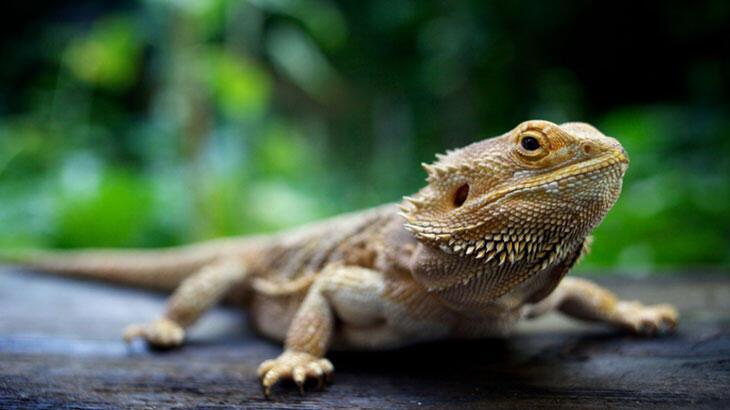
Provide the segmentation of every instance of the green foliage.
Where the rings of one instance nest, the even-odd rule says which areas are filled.
[[[208,57],[207,62],[211,65],[203,70],[207,76],[208,86],[214,93],[214,97],[224,115],[228,115],[231,119],[258,117],[265,111],[269,104],[271,92],[270,78],[268,74],[252,62],[229,53],[222,52]]]
[[[152,203],[152,195],[146,183],[128,175],[123,171],[102,171],[86,169],[66,171],[72,174],[63,177],[58,195],[55,199],[58,204],[57,224],[53,233],[59,246],[66,247],[118,247],[135,242],[142,242],[150,221],[148,217]],[[95,173],[85,177],[74,173]]]
[[[491,2],[280,0],[144,0],[119,8],[103,1],[91,9],[47,3],[47,15],[65,17],[17,23],[31,27],[25,34],[7,34],[15,46],[4,51],[0,104],[0,247],[167,246],[219,236],[269,232],[339,213],[396,200],[422,186],[424,176],[417,163],[432,160],[434,153],[502,133],[526,118],[591,122],[623,143],[632,159],[621,199],[597,231],[594,249],[580,267],[589,271],[615,270],[638,274],[699,266],[730,267],[730,154],[727,62],[719,43],[730,26],[730,11],[720,0],[686,9],[674,4],[645,7],[622,1],[593,5],[561,2],[550,6],[541,1]]]
[[[84,36],[71,40],[62,59],[68,68],[78,79],[91,85],[103,88],[117,89],[129,87],[135,81],[141,49],[139,41],[135,37],[135,28],[129,20],[121,17],[103,19],[97,22],[91,32]]]

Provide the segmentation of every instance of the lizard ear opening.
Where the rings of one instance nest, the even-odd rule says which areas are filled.
[[[469,191],[469,186],[468,184],[464,184],[459,187],[455,193],[454,198],[454,206],[457,208],[462,206],[468,197]]]

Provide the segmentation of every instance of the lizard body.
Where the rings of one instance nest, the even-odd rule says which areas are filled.
[[[641,334],[654,334],[674,328],[678,313],[669,305],[644,306],[637,302],[620,301],[612,293],[585,280],[564,277],[588,247],[590,231],[597,226],[618,198],[629,159],[619,143],[586,123],[556,124],[544,121],[529,121],[502,135],[441,155],[433,165],[423,164],[428,174],[428,185],[402,202],[354,213],[273,235],[220,240],[164,251],[81,251],[70,253],[34,253],[15,259],[26,266],[40,270],[174,291],[163,316],[147,325],[132,325],[124,332],[127,340],[140,336],[153,346],[174,347],[183,343],[186,328],[194,323],[208,308],[225,299],[248,308],[254,326],[266,336],[283,341],[286,349],[279,357],[260,364],[259,375],[266,396],[280,379],[292,378],[301,388],[309,377],[322,380],[335,369],[325,357],[328,348],[380,349],[445,338],[465,338],[507,335],[519,319],[534,317],[554,309],[577,318],[607,323]]]

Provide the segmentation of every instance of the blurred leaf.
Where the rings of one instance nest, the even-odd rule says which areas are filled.
[[[334,2],[327,0],[250,0],[251,3],[267,11],[289,15],[301,21],[311,35],[326,49],[331,51],[343,47],[347,39],[348,31],[345,19]]]
[[[212,67],[206,71],[217,101],[224,113],[233,119],[249,119],[263,114],[269,103],[271,91],[271,81],[268,73],[251,61],[239,56],[235,56],[224,51],[212,53],[208,60]]]
[[[272,231],[312,221],[320,215],[316,202],[300,191],[281,181],[263,181],[254,183],[249,187],[250,191],[248,204],[251,208],[252,216],[263,225],[263,230]]]
[[[148,217],[152,203],[152,197],[148,187],[144,181],[123,171],[107,170],[100,175],[96,175],[90,178],[101,178],[91,186],[83,186],[80,192],[77,187],[64,189],[58,194],[59,207],[58,224],[56,229],[57,247],[97,247],[101,246],[114,247],[124,246],[134,242],[145,230],[148,225]]]
[[[137,37],[135,26],[130,18],[120,17],[98,20],[89,33],[73,40],[68,46],[64,54],[64,63],[77,78],[92,85],[113,89],[124,89],[130,86],[136,79],[141,49],[141,45]]]
[[[294,180],[302,176],[302,169],[311,174],[318,168],[315,159],[316,154],[312,148],[312,144],[307,141],[294,129],[281,123],[272,123],[266,130],[257,150],[256,161],[264,176],[271,176],[282,177]]]
[[[281,25],[271,29],[267,39],[267,50],[277,68],[293,82],[315,99],[324,100],[338,87],[339,79],[334,69],[314,43],[307,37],[305,33],[291,25]]]

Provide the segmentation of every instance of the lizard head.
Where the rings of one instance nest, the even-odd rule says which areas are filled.
[[[618,198],[628,161],[627,155],[617,140],[606,136],[592,126],[584,123],[557,124],[536,120],[525,122],[501,136],[486,140],[440,155],[435,163],[423,165],[428,174],[428,185],[411,197],[405,197],[401,207],[406,229],[422,244],[421,257],[414,268],[414,275],[431,290],[477,287],[487,292],[475,296],[483,300],[502,296],[540,272],[549,270],[578,249],[592,229],[597,226]],[[435,260],[443,260],[459,268],[436,269]],[[492,284],[488,287],[481,281],[488,281]]]

